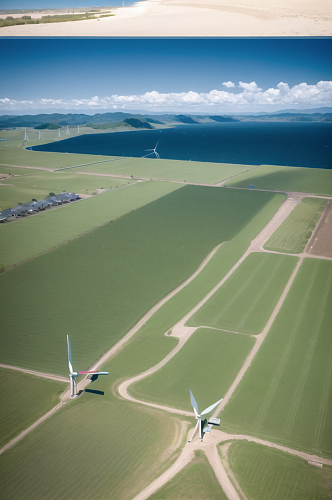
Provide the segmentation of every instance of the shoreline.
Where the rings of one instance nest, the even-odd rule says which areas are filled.
[[[115,16],[89,20],[47,24],[23,25],[0,28],[0,37],[13,36],[17,37],[42,36],[57,36],[69,37],[96,36],[100,37],[135,36],[153,37],[192,36],[196,37],[205,36],[229,36],[233,37],[246,36],[260,36],[264,37],[279,36],[332,36],[332,14],[328,0],[320,0],[314,4],[308,1],[292,0],[271,0],[268,6],[263,0],[210,0],[206,4],[199,0],[145,0],[128,7],[119,7],[114,9]]]

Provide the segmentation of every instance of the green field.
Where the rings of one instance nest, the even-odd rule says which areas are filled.
[[[156,478],[177,456],[180,450],[174,450],[172,446],[178,439],[179,427],[179,420],[156,410],[142,408],[92,393],[86,393],[84,397],[60,410],[27,436],[14,447],[1,456],[0,467],[1,481],[0,492],[1,498],[8,500],[80,499],[85,500],[111,498],[115,500],[129,500]],[[178,446],[182,444],[180,439]]]
[[[1,165],[11,165],[20,167],[25,166],[38,167],[55,169],[65,168],[80,165],[84,165],[98,162],[106,160],[111,160],[115,157],[110,156],[110,157],[98,155],[75,154],[69,153],[55,153],[27,150],[22,148],[22,145],[17,147],[7,148],[0,149],[1,153]]]
[[[0,174],[7,174],[15,176],[20,175],[20,176],[25,175],[25,176],[32,175],[36,173],[40,173],[40,169],[29,167],[31,168],[21,167],[13,167],[0,165]]]
[[[269,193],[256,193],[191,186],[186,186],[60,247],[23,264],[0,275],[1,287],[0,298],[4,313],[2,319],[3,329],[11,334],[1,340],[1,358],[4,363],[63,374],[67,373],[65,349],[65,334],[70,330],[76,366],[88,367],[119,339],[157,302],[194,272],[209,252],[222,241],[231,239],[270,202],[273,195]],[[20,315],[16,314],[17,306],[17,295],[19,290],[27,290],[19,299]]]
[[[72,192],[89,195],[97,194],[97,189],[107,189],[121,187],[133,182],[134,181],[130,180],[92,175],[76,175],[74,171],[68,170],[57,172],[51,172],[47,171],[26,169],[30,175],[26,175],[18,177],[13,177],[2,181],[0,187],[0,209],[12,208],[19,203],[24,203],[31,202],[32,199],[41,200],[49,196],[51,192],[58,194],[61,192]]]
[[[296,264],[297,259],[291,257],[274,254],[260,253],[251,253],[232,275],[198,311],[186,322],[190,326],[206,326],[228,330],[236,332],[255,335],[261,333],[279,299],[282,292],[287,283]]]
[[[192,407],[190,401],[189,390],[191,389],[198,403],[200,412],[224,396],[243,364],[254,344],[254,339],[244,336],[221,331],[201,328],[194,333],[179,352],[162,368],[155,373],[130,386],[128,390],[129,394],[138,399],[190,411]]]
[[[17,264],[51,249],[98,227],[125,214],[151,202],[180,188],[182,186],[172,183],[143,182],[138,184],[92,197],[75,203],[67,204],[31,217],[20,219],[10,223],[0,225],[0,231],[2,242],[0,249],[0,264],[6,267]]]
[[[332,261],[304,259],[286,299],[261,348],[231,399],[220,415],[224,430],[239,433],[244,433],[256,436],[322,456],[332,457],[332,436],[330,431],[332,422],[332,393],[331,389],[332,373],[332,358],[331,341]]]
[[[299,253],[303,252],[308,241],[328,201],[317,198],[303,198],[300,204],[297,205],[287,218],[278,228],[269,239],[264,246],[267,250],[289,253]]]
[[[60,402],[60,394],[64,391],[67,386],[63,383],[37,377],[12,370],[0,368],[0,398],[1,402],[0,409],[0,448],[3,446],[53,407]]]
[[[252,442],[238,441],[232,443],[228,451],[229,465],[248,500],[327,500],[331,498],[332,475],[332,468],[325,466],[321,469],[308,464],[306,460],[275,449]]]
[[[97,173],[107,173],[119,175],[131,175],[138,177],[168,180],[184,182],[217,184],[222,181],[229,178],[256,168],[256,166],[249,165],[218,163],[197,162],[174,160],[160,160],[145,158],[126,158],[120,161],[117,161],[84,167],[78,170]]]
[[[256,189],[261,189],[302,192],[319,194],[332,195],[332,171],[328,169],[290,167],[262,165],[257,168],[239,175],[237,178],[229,180],[225,186],[248,188],[252,183]]]
[[[200,450],[196,450],[194,459],[172,479],[158,491],[149,497],[149,500],[178,500],[182,499],[203,500],[227,500],[227,497],[223,491],[204,453]]]

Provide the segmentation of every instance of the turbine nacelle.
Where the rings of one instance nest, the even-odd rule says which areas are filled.
[[[218,401],[204,410],[200,413],[199,412],[197,403],[195,399],[191,390],[190,391],[191,403],[194,410],[195,416],[197,420],[197,421],[191,440],[189,440],[189,442],[192,440],[195,434],[197,427],[199,427],[199,439],[201,439],[202,441],[201,416],[207,414],[213,410],[222,400],[223,398]]]
[[[77,397],[76,389],[77,385],[76,378],[77,377],[81,375],[88,375],[91,377],[92,381],[97,379],[99,375],[109,375],[109,372],[91,371],[81,371],[77,372],[73,370],[72,358],[71,353],[71,347],[69,339],[69,337],[67,334],[68,359],[69,371],[71,395],[70,397],[73,398]]]

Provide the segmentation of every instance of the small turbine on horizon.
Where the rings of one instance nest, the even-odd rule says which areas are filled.
[[[100,375],[109,375],[109,372],[90,371],[86,371],[74,372],[73,368],[71,352],[71,347],[69,339],[69,338],[68,334],[67,336],[68,358],[70,383],[70,389],[71,393],[70,398],[74,398],[78,396],[77,391],[77,384],[76,379],[79,375],[88,374],[92,374],[94,380]]]
[[[27,131],[25,128],[25,134],[24,141],[29,141],[28,134],[27,136]]]
[[[78,124],[78,129],[77,134],[79,134],[80,133],[79,126]]]
[[[191,404],[192,404],[197,422],[192,436],[189,442],[192,441],[193,438],[197,429],[198,426],[199,430],[199,439],[203,440],[202,439],[201,416],[207,414],[213,410],[223,399],[223,398],[218,401],[204,410],[200,413],[199,414],[197,402],[196,401],[191,390],[190,389]]]
[[[58,133],[58,137],[61,137],[60,129],[61,130],[59,127]]]
[[[148,154],[143,156],[142,158],[149,156],[153,154],[155,154],[155,157],[158,159],[160,159],[160,157],[156,150],[159,143],[159,141],[158,141],[154,149],[148,149],[144,151],[151,151],[153,152],[149,153]]]
[[[39,135],[38,140],[42,140],[41,132],[39,129]]]
[[[66,135],[70,135],[69,128],[67,124],[67,128]]]

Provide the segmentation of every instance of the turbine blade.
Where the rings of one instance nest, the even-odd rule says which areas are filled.
[[[71,353],[71,347],[69,339],[69,337],[67,334],[67,338],[68,354],[68,359],[70,374],[74,373],[73,372],[72,360]]]
[[[190,391],[191,403],[195,412],[195,415],[198,415],[199,411],[198,413],[198,406],[196,401],[191,390]]]
[[[198,426],[200,422],[200,420],[199,418],[194,429],[194,432],[193,433],[190,441],[192,441],[192,440],[194,436]]]
[[[159,139],[158,141],[154,149],[156,149],[159,143]]]
[[[207,414],[208,413],[214,409],[223,399],[222,397],[222,399],[218,401],[214,404],[209,407],[202,412],[201,415]]]

